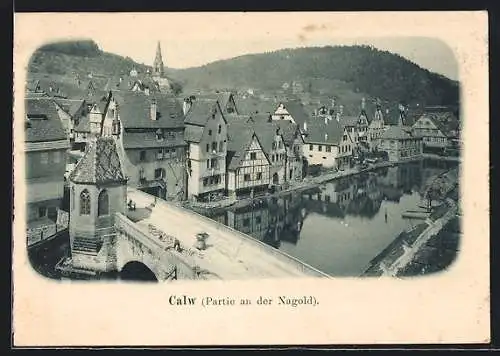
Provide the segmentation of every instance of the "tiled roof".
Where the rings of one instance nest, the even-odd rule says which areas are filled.
[[[148,129],[167,128],[177,128],[184,127],[183,122],[183,115],[182,108],[177,100],[171,96],[157,94],[148,96],[142,93],[129,92],[127,93],[116,93],[114,96],[119,105],[120,118],[124,128],[141,128]],[[157,120],[152,120],[150,116],[151,99],[156,99],[158,116]]]
[[[184,136],[184,140],[187,142],[191,142],[198,143],[201,141],[202,135],[203,135],[204,127],[200,126],[186,125],[185,127]]]
[[[321,118],[310,120],[307,123],[307,130],[305,131],[306,135],[304,139],[305,143],[322,143],[334,145],[337,145],[341,142],[343,134],[343,128],[341,124],[334,118],[330,120],[327,119],[327,123],[325,123],[325,119]]]
[[[216,92],[214,93],[192,94],[195,98],[195,100],[217,100],[222,108],[225,108],[228,104],[230,99],[233,94],[230,92]]]
[[[244,98],[238,95],[235,99],[239,114],[248,114],[253,115],[257,113],[259,114],[263,113],[264,114],[270,114],[274,113],[275,109],[276,109],[277,103],[271,100],[262,100],[254,97],[250,97]]]
[[[29,91],[35,92],[40,90],[40,82],[37,78],[37,80],[31,80],[27,81],[26,89]]]
[[[342,115],[340,118],[340,122],[342,126],[346,127],[357,126],[359,118],[354,116],[346,116]]]
[[[112,138],[107,138],[101,137],[90,142],[84,155],[75,166],[69,177],[72,182],[86,184],[103,184],[116,182],[125,184],[126,180],[118,154],[115,142]]]
[[[278,127],[271,123],[265,123],[261,124],[253,124],[254,133],[255,132],[264,152],[268,155],[271,153],[272,147],[276,133]]]
[[[259,113],[255,114],[250,115],[255,123],[259,123],[270,122],[272,119],[272,114],[270,113]],[[288,123],[294,124],[287,120],[285,121]]]
[[[111,99],[111,93],[107,92],[98,91],[93,95],[89,97],[86,101],[90,104],[95,105],[97,105],[101,113],[105,114]]]
[[[425,113],[418,118],[425,117],[431,120],[442,133],[446,135],[451,135],[453,131],[457,131],[459,129],[459,125],[458,120],[452,112],[440,111],[430,111]]]
[[[251,124],[240,122],[229,124],[227,128],[228,132],[228,145],[227,149],[228,153],[227,158],[227,164],[228,170],[234,170],[238,168],[241,164],[244,158],[246,151],[250,145],[254,136],[254,131]]]
[[[85,100],[83,99],[54,99],[59,106],[67,113],[73,118],[79,117],[81,113],[80,111],[85,104]]]
[[[283,137],[285,144],[289,145],[292,144],[295,138],[295,135],[298,129],[298,125],[295,124],[290,121],[286,120],[283,120],[279,121],[274,121],[273,124],[280,128],[280,132]]]
[[[193,101],[190,110],[186,114],[184,119],[184,123],[189,124],[200,126],[205,126],[207,121],[211,117],[215,110],[217,106],[217,100],[213,99],[198,99],[198,98]]]
[[[285,108],[290,114],[298,125],[302,126],[304,122],[308,121],[309,117],[309,116],[306,111],[305,108],[300,101],[293,100],[293,101],[284,102],[283,104]]]
[[[253,120],[254,117],[251,115],[233,114],[225,114],[224,116],[226,119],[228,123],[239,122],[249,122],[249,120]]]
[[[409,127],[404,127],[396,125],[389,125],[382,134],[381,137],[383,139],[392,139],[399,140],[415,138],[410,134],[411,128]]]
[[[49,98],[48,94],[47,94],[44,92],[27,92],[25,96],[26,99],[35,98]]]
[[[124,148],[128,149],[138,148],[173,147],[181,146],[186,145],[182,135],[178,135],[175,139],[168,139],[166,136],[162,141],[157,140],[155,131],[150,131],[148,132],[127,132],[123,136],[122,140]]]
[[[85,115],[80,117],[76,126],[75,124],[74,130],[75,132],[88,133],[90,132],[90,124],[88,116]]]
[[[103,89],[107,91],[122,90],[126,91],[131,89],[133,84],[139,79],[138,77],[124,76],[113,76],[107,79],[107,81],[103,88]],[[120,78],[122,79],[120,82]]]
[[[67,137],[61,121],[58,115],[55,102],[49,98],[40,98],[36,99],[25,99],[25,108],[28,121],[25,126],[26,138],[25,137],[26,142],[39,142],[48,141],[65,140]]]

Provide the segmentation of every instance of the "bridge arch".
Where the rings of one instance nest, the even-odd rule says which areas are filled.
[[[123,280],[135,281],[158,282],[158,278],[154,271],[144,263],[143,262],[131,260],[124,264],[124,265],[121,269],[120,274],[120,278]]]

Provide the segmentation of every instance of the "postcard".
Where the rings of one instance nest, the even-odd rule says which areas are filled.
[[[489,230],[488,55],[487,12],[286,12],[166,13],[24,13],[15,15],[14,48],[14,122],[13,319],[14,347],[178,346],[489,343]]]

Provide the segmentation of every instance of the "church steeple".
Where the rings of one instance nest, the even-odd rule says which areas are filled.
[[[164,66],[162,58],[160,43],[159,41],[158,41],[155,59],[153,65],[153,75],[156,76],[163,76],[164,72]]]

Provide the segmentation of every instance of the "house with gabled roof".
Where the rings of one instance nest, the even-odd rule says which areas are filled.
[[[68,136],[70,140],[70,142],[74,142],[75,135],[74,130],[75,126],[78,125],[79,121],[82,117],[87,115],[87,107],[86,103],[84,99],[55,99],[56,107],[60,118],[62,122]]]
[[[421,115],[412,126],[413,133],[422,137],[424,147],[423,149],[427,151],[441,151],[450,146],[452,140],[457,138],[459,129],[458,120],[451,111],[442,111],[444,110],[436,111],[428,110]]]
[[[191,102],[198,100],[216,100],[218,101],[223,114],[224,115],[239,115],[240,113],[236,104],[235,96],[232,92],[226,91],[221,92],[209,93],[198,94],[194,94],[184,99],[184,112],[188,112]]]
[[[252,196],[266,191],[269,187],[271,162],[251,124],[244,122],[234,122],[228,125],[228,142],[226,163],[227,167],[227,192],[230,197],[247,196]]]
[[[257,123],[253,122],[253,128],[261,144],[264,151],[271,162],[269,175],[270,177],[270,185],[275,186],[282,186],[287,180],[287,152],[283,135],[282,135],[280,127],[273,123]]]
[[[382,111],[380,103],[377,103],[375,113],[373,117],[368,126],[368,141],[370,146],[370,150],[373,151],[378,150],[380,143],[380,139],[385,127],[384,117]]]
[[[321,116],[305,123],[303,127],[304,142],[303,153],[309,165],[321,165],[327,168],[335,168],[342,169],[350,165],[353,152],[354,141],[348,131],[348,128],[344,126],[336,119],[329,116]]]
[[[115,137],[120,157],[130,185],[161,198],[171,200],[181,200],[186,198],[186,152],[187,146],[184,140],[184,118],[181,105],[173,96],[160,94],[147,96],[142,93],[131,92],[113,93],[115,105],[110,107],[102,132],[103,136],[110,136]]]
[[[380,138],[380,150],[387,152],[389,161],[394,162],[404,160],[417,158],[421,156],[422,152],[422,138],[414,134],[411,127],[404,125],[405,119],[405,114],[404,107],[400,106],[400,113],[398,123],[397,125],[389,125],[382,134]]]
[[[56,233],[56,222],[59,208],[61,210],[64,191],[64,175],[66,167],[67,151],[69,147],[69,142],[65,131],[56,109],[56,105],[52,98],[25,99],[25,143],[24,147],[26,168],[25,173],[27,212],[27,225],[28,247],[48,238]]]
[[[227,126],[227,122],[219,101],[214,99],[190,99],[189,107],[184,106],[185,111],[184,122],[185,127],[184,138],[188,146],[187,160],[187,169],[188,175],[187,179],[188,195],[188,199],[199,200],[210,200],[225,193],[226,185]]]
[[[309,117],[304,106],[300,101],[296,100],[292,100],[280,103],[274,112],[272,116],[272,120],[280,121],[283,120],[288,120],[295,124],[299,125],[299,128],[303,126],[304,122],[308,121]]]
[[[279,132],[283,139],[286,151],[286,169],[285,167],[286,174],[285,181],[290,182],[303,180],[303,170],[305,159],[303,155],[304,138],[298,125],[286,120],[280,121],[272,121],[273,125],[279,128]]]

